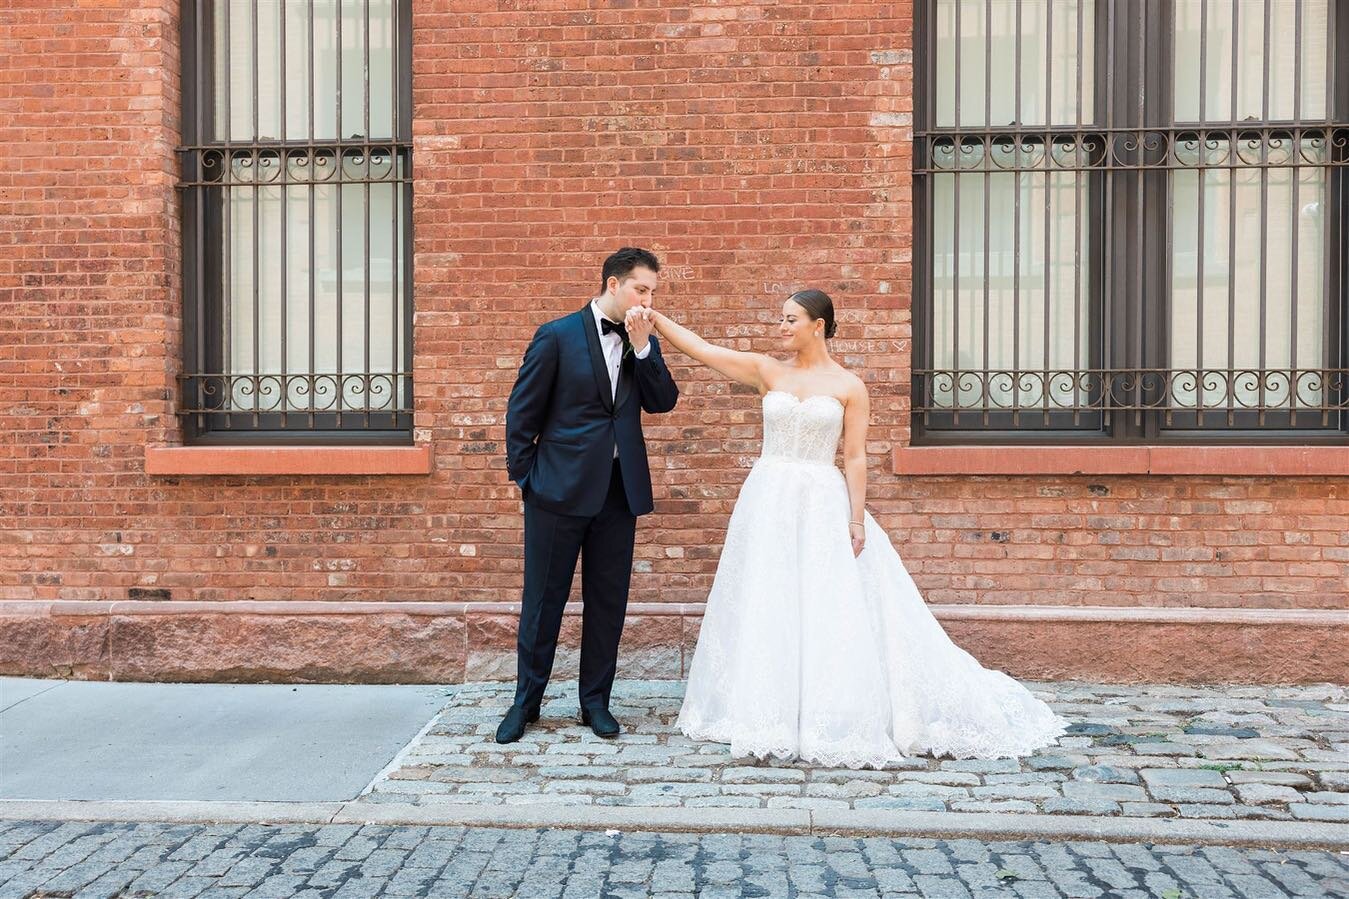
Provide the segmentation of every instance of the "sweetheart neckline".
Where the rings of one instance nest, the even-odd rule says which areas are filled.
[[[791,392],[777,389],[772,389],[765,392],[764,397],[773,394],[780,394],[792,398],[800,405],[815,399],[826,399],[833,400],[841,409],[845,408],[843,403],[835,396],[828,394],[816,394],[803,398]]]

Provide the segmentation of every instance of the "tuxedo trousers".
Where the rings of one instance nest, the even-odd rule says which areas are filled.
[[[518,672],[515,704],[535,710],[540,704],[552,671],[564,609],[573,583],[578,556],[581,560],[583,609],[579,677],[579,703],[582,708],[608,708],[629,593],[636,524],[625,495],[618,459],[613,462],[607,494],[601,510],[594,516],[570,516],[543,509],[524,501],[524,584],[517,642]]]

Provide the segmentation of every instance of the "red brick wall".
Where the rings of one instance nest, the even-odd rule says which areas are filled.
[[[910,53],[910,4],[802,2],[595,9],[584,3],[518,4],[442,4],[416,19],[418,297],[419,423],[459,482],[452,504],[464,527],[450,542],[473,544],[477,556],[445,560],[458,595],[485,600],[518,591],[520,573],[516,495],[501,472],[503,406],[525,343],[539,321],[579,308],[597,288],[599,260],[619,244],[638,244],[657,251],[666,269],[659,304],[714,339],[769,350],[782,299],[796,286],[817,285],[835,294],[845,312],[838,349],[866,369],[877,385],[874,448],[878,465],[903,424],[902,373],[908,341]],[[634,598],[704,600],[722,532],[745,467],[757,450],[757,402],[709,371],[679,367],[682,397],[677,415],[648,418],[661,514],[642,523]],[[500,342],[469,342],[472,333],[501,334]]]
[[[144,446],[179,439],[172,399],[180,339],[174,149],[179,115],[177,0],[54,3],[49,0],[8,0],[0,14],[0,516],[0,597],[71,597],[119,595],[167,570],[182,550],[163,546],[166,505],[179,500],[141,475]]]
[[[414,0],[416,439],[434,447],[431,477],[146,477],[144,448],[181,441],[172,412],[180,327],[175,183],[179,70],[175,0],[59,4],[25,0],[0,13],[0,135],[0,517],[0,599],[337,599],[516,600],[520,584],[520,505],[503,468],[504,401],[526,342],[540,321],[577,309],[594,291],[601,258],[621,243],[652,247],[666,264],[660,304],[713,339],[770,352],[780,300],[796,286],[826,289],[843,310],[836,352],[869,381],[873,400],[870,505],[895,538],[926,596],[938,602],[1344,607],[1349,601],[1349,480],[1320,478],[1104,477],[900,478],[891,473],[890,449],[907,441],[910,273],[911,2],[666,4]],[[647,418],[659,513],[640,524],[634,601],[704,600],[734,495],[759,444],[756,399],[674,359],[684,396],[675,415]]]
[[[883,520],[901,540],[901,553],[930,601],[1088,605],[1137,605],[1270,608],[1345,608],[1349,602],[1349,485],[1344,478],[1170,477],[1023,477],[925,478],[906,482],[882,474],[877,505],[888,513]]]

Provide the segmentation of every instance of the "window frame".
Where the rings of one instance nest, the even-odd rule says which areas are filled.
[[[1234,444],[1307,445],[1349,443],[1349,408],[1345,408],[1349,359],[1349,260],[1332,252],[1349,236],[1349,149],[1349,68],[1333,61],[1349,59],[1349,11],[1332,1],[1328,69],[1336,77],[1327,87],[1327,194],[1332,212],[1327,219],[1327,327],[1335,344],[1323,370],[1340,373],[1328,427],[1314,428],[1272,428],[1269,417],[1288,417],[1288,409],[1239,411],[1221,427],[1185,429],[1174,426],[1185,410],[1156,406],[1175,371],[1167,363],[1171,291],[1171,172],[1168,167],[1113,166],[1108,158],[1086,176],[1082,221],[1090,223],[1083,284],[1088,342],[1081,374],[1095,405],[1108,384],[1131,383],[1137,408],[1044,409],[1038,405],[1003,411],[938,407],[929,398],[940,372],[934,372],[934,198],[937,173],[932,160],[934,142],[944,137],[993,139],[1040,135],[1047,141],[1126,132],[1164,135],[1168,141],[1188,128],[1172,118],[1174,3],[1169,0],[1098,0],[1092,35],[1096,124],[997,127],[986,125],[937,127],[936,0],[918,0],[915,7],[912,361],[911,374],[911,445],[1223,445]],[[1278,130],[1284,120],[1205,125],[1207,131]],[[991,372],[964,368],[955,374],[983,380],[986,398]],[[1106,265],[1107,255],[1126,264]],[[1209,416],[1223,412],[1207,406]],[[1198,164],[1196,172],[1214,169]]]
[[[213,137],[214,88],[213,0],[183,0],[180,17],[181,144],[178,148],[182,268],[182,369],[179,378],[179,415],[186,445],[408,446],[413,444],[413,286],[412,31],[411,0],[392,0],[397,98],[393,113],[394,133],[391,139],[298,138],[238,141]],[[397,213],[395,251],[401,242],[401,257],[395,260],[404,319],[399,334],[403,372],[387,373],[352,372],[225,375],[223,336],[224,306],[221,271],[226,263],[222,216],[230,186],[212,186],[204,173],[209,155],[225,159],[232,153],[279,153],[283,162],[294,152],[331,151],[340,162],[348,154],[375,148],[390,149]],[[245,380],[257,391],[278,385],[285,395],[299,381],[316,394],[328,384],[345,393],[354,383],[368,391],[382,378],[395,392],[393,410],[223,410],[219,402]],[[367,232],[365,253],[368,270],[370,240]],[[347,183],[340,174],[334,184]]]

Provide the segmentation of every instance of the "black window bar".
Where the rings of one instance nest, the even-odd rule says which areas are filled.
[[[187,0],[182,9],[183,144],[180,148],[183,227],[183,366],[180,406],[187,441],[198,443],[409,443],[412,423],[410,0]]]
[[[1346,221],[1349,205],[1349,7],[1335,0],[924,0],[917,4],[913,402],[915,442],[1177,441],[1343,442],[1349,420],[1349,371],[1346,366]]]

